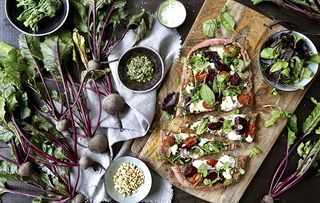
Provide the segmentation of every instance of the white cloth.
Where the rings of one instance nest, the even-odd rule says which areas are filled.
[[[100,132],[108,136],[110,153],[99,155],[93,154],[86,148],[79,148],[79,155],[85,154],[101,164],[105,168],[108,167],[113,156],[112,145],[118,142],[132,139],[144,136],[148,131],[151,125],[155,112],[157,89],[143,94],[138,93],[134,93],[125,88],[120,82],[116,73],[117,63],[110,64],[113,78],[113,88],[119,92],[124,98],[128,106],[120,115],[121,120],[124,130],[120,133],[118,119],[102,112],[102,122],[99,129]],[[156,20],[154,26],[148,35],[138,44],[150,47],[157,51],[162,56],[165,67],[165,74],[170,68],[174,60],[178,58],[181,46],[181,38],[176,30],[167,28],[163,26]],[[103,176],[105,172],[104,168],[96,171],[89,169],[81,172],[81,181],[77,189],[89,198],[90,202],[99,203],[104,200],[110,200],[106,195]],[[171,202],[173,193],[171,184],[153,172],[153,186],[149,195],[146,199],[147,202],[157,202],[162,203]],[[131,30],[124,38],[114,51],[108,60],[118,59],[127,50],[132,46],[135,40],[135,33]],[[91,121],[93,126],[95,125],[99,109],[97,103],[98,99],[96,94],[88,90],[87,94],[88,102],[91,111],[90,113],[93,117]],[[131,146],[130,142],[125,142],[121,151],[125,151]],[[86,140],[80,140],[86,146]],[[75,182],[75,176],[71,179]]]

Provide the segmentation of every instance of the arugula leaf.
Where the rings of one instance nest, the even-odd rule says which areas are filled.
[[[205,184],[203,185],[211,186],[218,181],[222,179],[218,176],[217,175],[217,178],[213,179],[215,180],[212,180],[205,178],[203,182]]]
[[[216,32],[218,26],[217,25],[217,20],[215,19],[210,19],[203,22],[202,30],[204,35],[210,38],[213,38],[215,36],[215,32]]]
[[[314,75],[313,71],[312,71],[307,67],[306,67],[302,69],[301,79],[309,79],[313,77]]]
[[[313,131],[320,121],[320,103],[318,102],[313,98],[311,98],[311,101],[316,105],[312,112],[311,112],[309,116],[305,121],[302,126],[302,132],[305,134],[309,134]]]
[[[203,175],[201,176],[203,177],[207,177],[208,173],[208,166],[206,164],[202,163],[199,167],[198,169],[198,173]]]
[[[276,96],[277,95],[279,94],[278,90],[275,88],[273,88],[271,92],[271,94]]]
[[[215,103],[215,96],[213,92],[210,87],[209,87],[205,84],[203,83],[200,90],[200,95],[201,97],[207,104],[212,105]]]
[[[261,51],[260,56],[261,58],[268,59],[274,59],[278,56],[277,55],[275,52],[274,48],[268,47],[266,48],[265,48]]]
[[[208,123],[210,121],[206,118],[204,119],[202,119],[200,124],[198,125],[196,130],[196,134],[200,135],[206,132]]]
[[[226,8],[220,13],[219,18],[220,22],[222,26],[226,29],[230,31],[235,31],[235,25],[236,23],[233,17],[229,12],[228,8]]]
[[[273,111],[272,114],[271,118],[266,121],[265,120],[264,126],[267,128],[272,126],[276,124],[281,117],[285,117],[289,118],[291,116],[290,113],[280,110],[278,111]]]
[[[311,57],[310,62],[316,63],[320,64],[320,58],[319,54],[313,54]]]
[[[170,113],[165,112],[163,116],[164,120],[168,122],[174,119],[174,115],[168,114]]]
[[[256,146],[254,146],[251,150],[249,157],[252,158],[256,156],[261,153],[263,152]]]
[[[288,67],[289,63],[285,61],[279,60],[277,60],[271,67],[270,71],[271,73],[282,70],[283,69]]]

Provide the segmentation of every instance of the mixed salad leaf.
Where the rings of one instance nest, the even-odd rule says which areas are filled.
[[[309,65],[313,63],[319,63],[319,55],[312,53],[305,39],[301,36],[294,32],[284,32],[274,39],[269,39],[266,44],[266,47],[262,49],[260,54],[260,58],[262,65],[262,70],[267,76],[270,80],[276,83],[282,83],[290,86],[294,86],[298,83],[305,79],[309,79],[313,77],[315,73],[310,69]]]

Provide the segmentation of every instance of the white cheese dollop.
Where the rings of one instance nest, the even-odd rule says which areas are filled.
[[[170,149],[171,154],[174,155],[176,154],[178,149],[178,145],[174,144],[176,145],[171,146]]]
[[[223,175],[225,179],[232,179],[232,177],[231,173],[232,173],[230,169],[226,169],[222,174]]]
[[[189,127],[191,130],[196,130],[197,128],[202,122],[200,119],[199,121],[197,121],[191,124]]]
[[[248,135],[245,140],[245,141],[250,143],[251,141],[252,143],[253,139],[250,135]]]
[[[215,166],[216,169],[219,170],[223,168],[224,168],[224,164],[226,163],[230,163],[230,167],[229,165],[230,168],[234,168],[236,164],[236,162],[235,158],[227,155],[223,155],[225,156],[220,157],[216,165]]]
[[[179,137],[179,139],[183,140],[191,136],[189,135],[191,134],[183,133],[178,133],[180,134],[175,135]]]
[[[216,46],[209,47],[210,52],[211,51],[216,51],[221,59],[223,58],[224,48],[224,46],[220,45]]]
[[[212,115],[208,117],[210,122],[212,123],[213,122],[218,122],[218,118],[214,116],[212,116]]]
[[[191,103],[190,106],[190,113],[199,112],[206,112],[211,110],[209,109],[207,109],[203,107],[203,104],[204,100],[199,100],[199,101],[195,103]]]
[[[238,102],[237,97],[238,96],[229,97],[231,96],[226,96],[224,100],[222,101],[221,106],[221,110],[226,111],[230,111],[234,109],[242,107],[242,105]]]
[[[235,131],[230,131],[232,132],[228,133],[227,137],[229,140],[236,141],[237,140],[241,140],[241,135],[237,134],[237,132]]]
[[[190,85],[186,85],[185,89],[187,93],[187,94],[191,94],[191,93],[194,89],[195,87]]]
[[[201,138],[199,144],[199,146],[202,146],[211,140],[208,139],[206,138]]]
[[[201,164],[205,164],[208,168],[209,169],[210,169],[214,168],[206,163],[208,161],[206,160],[194,160],[192,163],[193,166],[198,169],[199,168]]]

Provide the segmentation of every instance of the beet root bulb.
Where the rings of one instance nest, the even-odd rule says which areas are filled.
[[[88,147],[90,151],[94,153],[101,154],[107,151],[108,147],[108,141],[106,136],[102,134],[98,133],[88,142]]]
[[[102,104],[103,110],[107,113],[113,115],[118,114],[123,108],[125,104],[125,100],[124,99],[121,95],[117,94],[110,94],[103,99]]]
[[[59,132],[63,132],[68,131],[71,126],[71,121],[68,119],[63,119],[58,121],[57,122],[55,128],[56,126],[56,128]]]
[[[81,194],[77,194],[76,196],[72,201],[72,203],[85,203],[86,199],[86,198],[83,194],[79,193]]]
[[[80,168],[84,170],[88,169],[90,167],[94,164],[94,161],[90,159],[90,158],[86,156],[82,156],[79,161]]]
[[[90,60],[88,63],[88,69],[91,71],[100,69],[101,66],[100,63],[94,60]]]
[[[269,195],[265,195],[261,201],[261,203],[274,203],[274,201],[273,197]]]
[[[28,177],[32,175],[34,171],[33,168],[32,163],[30,162],[26,162],[24,163],[20,166],[18,171],[21,176]]]

